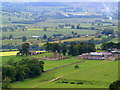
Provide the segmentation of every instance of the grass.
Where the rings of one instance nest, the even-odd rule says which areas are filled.
[[[110,42],[118,43],[118,41],[119,43],[118,38],[113,38],[113,39],[107,42],[107,43]],[[96,48],[101,48],[101,45],[103,44],[98,44],[94,46],[96,46]]]
[[[44,30],[41,28],[29,28],[31,29],[27,29],[30,30]]]
[[[54,70],[44,73],[40,76],[35,78],[24,80],[26,81],[17,82],[12,84],[12,87],[17,88],[22,87],[27,88],[31,88],[37,85],[38,85],[38,86],[34,88],[81,88],[79,87],[84,88],[108,88],[109,84],[114,81],[117,80],[117,62],[112,62],[106,63],[105,64],[106,60],[104,61],[92,60],[87,60],[87,61],[80,63],[75,64],[78,65],[79,65],[80,68],[76,69],[73,67],[76,65],[72,65],[64,67]],[[77,83],[75,82],[81,81],[86,84],[81,85],[73,84],[67,83],[69,84],[59,83],[58,82],[66,80],[69,82],[72,82],[70,81]],[[39,85],[37,84],[45,83],[43,82],[49,81],[59,76],[63,76],[63,77],[56,81],[49,83],[44,84],[39,86]],[[92,82],[95,85],[91,85]],[[114,67],[111,67],[112,66]]]
[[[68,29],[70,28],[62,29],[56,29],[52,28],[54,29],[49,28],[47,31],[43,31],[43,30],[36,28],[38,29],[34,28],[36,29],[31,28],[27,31],[20,31],[6,32],[2,32],[2,35],[5,36],[9,36],[11,33],[13,36],[14,37],[20,37],[24,36],[28,37],[37,36],[43,36],[45,33],[48,37],[53,35],[54,34],[64,33],[66,35],[72,35],[71,32],[73,31],[81,35],[90,34],[94,34],[97,32],[95,30],[91,30],[77,29]]]
[[[117,62],[111,62],[109,63],[108,63],[97,65],[96,66],[92,65],[87,66],[83,65],[80,65],[80,69],[77,70],[72,73],[69,73],[67,74],[57,81],[50,83],[39,86],[36,88],[43,88],[47,87],[54,88],[108,88],[109,86],[112,82],[117,80],[118,78],[118,71],[117,73],[118,67],[116,66],[117,64]],[[69,83],[71,82],[76,82],[74,83],[80,82],[85,83],[83,84],[79,84],[81,85],[75,84],[74,84],[73,85]],[[65,81],[70,82],[68,83],[67,84],[61,83],[56,83],[61,81]],[[86,66],[83,69],[83,67],[82,66]],[[113,66],[112,68],[110,67]],[[92,82],[92,86],[91,84]]]
[[[118,38],[113,38],[113,39],[108,42],[111,42],[118,43],[119,42]]]
[[[40,30],[30,30],[28,31],[21,31],[17,32],[19,31],[15,32],[17,31],[11,32],[2,32],[3,37],[4,36],[7,36],[11,34],[14,36],[12,37],[21,37],[26,36],[26,37],[39,36],[43,36],[45,34],[48,36],[50,36],[54,33],[52,32],[48,32],[50,33]]]
[[[61,43],[65,42],[78,41],[86,41],[91,39],[93,39],[89,37],[87,38],[84,37],[80,38],[76,38],[68,39],[57,41],[49,42],[52,43],[56,43],[63,42]],[[101,40],[101,38],[94,38],[94,40]],[[46,43],[37,43],[40,45],[44,45]]]
[[[81,60],[73,57],[72,58],[63,60],[56,61],[52,61],[42,60],[40,60],[45,62],[45,70],[47,70],[57,67],[68,64],[73,63]],[[44,58],[45,56],[49,57],[53,56],[53,53],[46,53],[42,54],[34,55],[29,56],[25,57],[27,56],[17,57],[13,55],[14,56],[3,56],[2,59],[2,63],[3,65],[7,64],[7,61],[11,59],[13,59],[14,63],[15,61],[19,61],[25,58],[29,58],[33,57],[38,58]],[[3,53],[4,53],[4,52],[3,51]]]
[[[108,52],[105,50],[96,50],[96,52]]]

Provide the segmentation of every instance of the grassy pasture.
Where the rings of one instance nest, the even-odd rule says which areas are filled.
[[[27,30],[43,30],[43,28],[30,28]]]
[[[45,70],[47,70],[57,67],[68,64],[78,61],[80,61],[80,59],[74,58],[75,57],[72,58],[63,60],[55,61],[49,61],[40,59],[45,62]],[[7,56],[2,56],[2,63],[3,65],[7,64],[7,61],[11,59],[13,59],[13,61],[18,61],[24,58],[28,58],[32,57],[39,58],[44,58],[46,56],[50,57],[53,56],[53,53],[47,53],[35,55],[27,56],[18,57],[14,56],[16,54],[17,52],[17,50],[15,54],[15,52],[12,52],[13,53],[14,55],[11,55],[9,54],[9,56],[5,55]],[[1,52],[5,54],[6,52]],[[9,53],[12,53],[11,52],[7,52]],[[40,52],[40,51],[39,50],[39,52]]]
[[[77,29],[68,29],[70,28],[62,29],[51,29],[51,28],[46,31],[35,29],[31,28],[33,29],[29,29],[28,31],[19,31],[15,32],[17,31],[11,32],[2,32],[2,36],[7,36],[11,34],[15,37],[20,37],[24,36],[28,37],[35,36],[43,36],[45,34],[48,36],[50,36],[54,34],[63,33],[67,35],[71,35],[72,30],[73,31],[81,35],[90,34],[94,34],[97,32],[95,30],[91,30]]]
[[[16,31],[12,32],[2,32],[2,33],[3,36],[7,36],[11,34],[15,37],[21,37],[26,36],[26,37],[39,36],[43,36],[45,34],[48,36],[50,36],[54,33],[52,32],[47,32],[40,30],[30,30],[28,31],[24,31],[14,32]]]
[[[108,42],[112,42],[117,43],[119,42],[119,39],[117,38],[113,38],[113,39]]]
[[[116,43],[120,42],[118,40],[118,38],[114,38],[111,40],[107,42],[112,42]],[[96,48],[101,48],[101,45],[103,44],[98,44],[97,43]]]
[[[77,63],[77,64],[64,67],[57,69],[44,73],[40,76],[35,78],[24,80],[26,81],[17,82],[12,84],[12,87],[17,88],[21,87],[28,88],[34,88],[32,87],[39,88],[81,88],[79,87],[86,88],[108,88],[109,84],[114,81],[117,80],[117,72],[118,74],[117,69],[118,69],[117,66],[117,62],[112,62],[106,63],[106,59],[105,61],[93,60],[86,60],[88,61]],[[62,78],[61,78],[56,81],[49,83],[44,84],[42,85],[38,85],[44,83],[53,79],[59,76],[62,76]],[[79,82],[77,81],[81,81],[85,84],[81,85],[75,84],[70,84],[70,82]],[[57,83],[62,81],[68,81],[69,83],[66,84],[62,83]],[[74,68],[75,65],[79,65],[81,67],[77,69]],[[90,84],[92,83],[93,85]],[[114,67],[111,67],[112,66]]]
[[[1,43],[2,41],[2,45],[8,45],[6,44],[15,45],[20,45],[24,43],[23,41],[22,43],[22,39],[14,39],[12,40],[0,40]],[[36,39],[27,39],[26,42],[30,42],[37,43],[41,41],[39,39],[39,41]]]
[[[56,43],[63,42],[61,43],[69,41],[71,41],[69,42],[74,41],[86,41],[91,39],[93,38],[71,38],[73,39],[68,39],[57,41],[49,42],[52,43]],[[101,40],[101,38],[94,38],[94,40]],[[46,43],[37,43],[40,45],[44,45]]]

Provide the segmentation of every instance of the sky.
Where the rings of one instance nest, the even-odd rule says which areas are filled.
[[[5,2],[119,2],[120,0],[0,0],[0,1]]]

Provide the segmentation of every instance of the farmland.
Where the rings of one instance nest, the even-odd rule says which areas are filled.
[[[16,32],[17,31],[13,32],[2,32],[2,35],[5,36],[10,35],[11,34],[15,36],[13,37],[20,37],[25,36],[29,38],[29,37],[36,36],[43,36],[45,33],[48,37],[53,35],[54,32],[54,34],[63,33],[67,35],[71,35],[71,32],[74,31],[81,35],[91,34],[95,34],[97,32],[93,30],[87,30],[81,29],[83,30],[73,29],[57,29],[59,30],[55,29],[49,29],[46,31],[40,30],[42,29],[36,29],[38,30],[34,29],[29,29],[29,31],[19,31],[19,34],[18,31]]]
[[[11,84],[13,88],[22,88],[20,87],[29,88],[64,88],[99,88],[108,88],[109,84],[114,81],[117,80],[118,76],[118,69],[117,64],[118,66],[118,61],[112,61],[112,62],[108,60],[86,60],[78,59],[75,57],[71,57],[68,59],[66,59],[58,61],[54,61],[40,60],[42,61],[46,62],[45,63],[44,69],[47,70],[53,69],[54,68],[59,67],[61,68],[56,69],[46,72],[45,71],[42,75],[35,78],[29,79],[19,82],[13,83]],[[4,66],[5,65],[9,59],[13,59],[14,62],[18,61],[24,58],[29,58],[31,57],[40,58],[44,58],[46,56],[52,56],[52,53],[44,53],[44,54],[28,56],[26,57],[25,56],[21,57],[17,57],[13,55],[11,56],[3,56],[2,62]],[[51,82],[47,82],[55,78],[60,77],[58,76],[62,76],[61,78],[55,81]],[[80,82],[85,84],[71,84],[71,82],[77,83]],[[74,66],[77,65],[80,67],[77,69],[75,69]],[[73,62],[78,62],[72,65],[68,65],[68,64],[75,63]],[[61,67],[59,66],[64,66],[62,65],[66,65],[68,66]],[[67,83],[61,83],[59,82],[64,82],[69,82]],[[81,61],[79,62],[77,61]],[[45,83],[47,84],[44,84]]]
[[[72,2],[43,2],[9,3],[5,2],[7,3],[3,3],[3,7],[0,11],[0,16],[1,28],[0,32],[2,35],[0,38],[0,56],[2,57],[1,66],[10,66],[12,62],[12,64],[16,65],[16,73],[12,76],[19,77],[21,74],[21,81],[15,82],[9,84],[14,88],[109,88],[110,84],[118,79],[118,61],[104,60],[93,60],[79,59],[77,55],[81,55],[85,53],[94,52],[107,52],[107,50],[100,50],[102,44],[107,42],[111,42],[118,43],[119,32],[118,31],[118,15],[115,13],[118,12],[118,4],[114,2],[115,3],[109,3],[91,2],[93,3],[85,2],[87,3],[81,2],[74,3]],[[22,67],[14,62],[18,62],[21,60],[26,60],[24,59],[39,60],[44,62],[44,72],[41,71],[42,75],[32,78],[28,76],[25,80],[24,70],[31,72],[24,67]],[[30,66],[35,72],[39,69],[34,69],[31,62]],[[46,52],[42,53],[36,54],[36,52]],[[29,46],[24,46],[27,42]],[[120,44],[116,44],[114,46],[116,47]],[[56,62],[55,59],[59,59]],[[23,71],[24,72],[18,72]]]
[[[92,60],[88,61],[85,60],[85,62],[79,63],[76,64],[80,66],[79,70],[74,68],[75,65],[71,65],[69,66],[63,67],[59,69],[54,70],[44,73],[39,77],[31,79],[26,80],[22,82],[13,83],[12,86],[16,88],[22,87],[31,88],[47,88],[45,87],[52,88],[75,88],[73,87],[80,88],[82,87],[87,88],[108,88],[109,84],[115,80],[117,80],[117,62],[113,62],[105,63],[108,61],[96,61]],[[50,83],[42,84],[44,85],[38,85],[41,84],[45,82],[49,81],[57,77],[58,77],[61,76],[63,77],[58,80]],[[82,84],[84,85],[71,84],[69,83],[71,82],[75,82],[75,83],[79,82],[79,81],[85,84]],[[58,83],[62,81],[65,81],[70,82],[68,83],[66,84],[62,83]],[[111,70],[111,65],[113,66]],[[93,85],[90,84],[92,83]]]

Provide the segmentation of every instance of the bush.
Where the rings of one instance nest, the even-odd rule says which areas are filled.
[[[79,68],[79,66],[77,65],[75,65],[75,68]]]
[[[110,84],[109,89],[112,90],[120,90],[120,80],[118,80]]]

